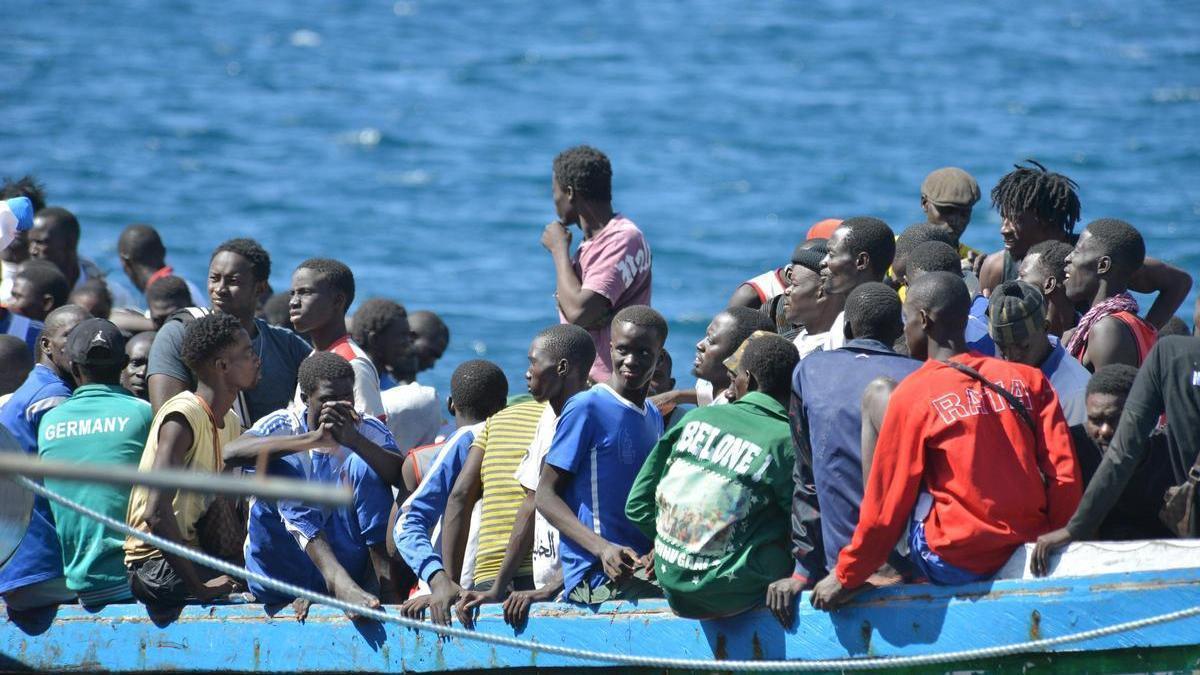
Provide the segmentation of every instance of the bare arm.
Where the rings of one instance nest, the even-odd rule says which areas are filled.
[[[194,438],[192,429],[181,413],[171,413],[159,428],[158,449],[152,468],[156,470],[184,467],[186,454],[192,445]],[[180,544],[185,544],[172,504],[178,491],[150,488],[147,494],[146,521],[151,533]],[[175,571],[182,577],[190,592],[200,598],[206,598],[205,585],[191,561],[163,551],[165,557]]]
[[[534,521],[535,503],[534,492],[526,489],[526,494],[516,513],[516,518],[497,577],[488,591],[467,591],[461,597],[455,608],[462,624],[470,626],[473,622],[474,609],[482,604],[499,602],[508,596],[508,587],[524,559],[531,549],[534,535]],[[550,599],[539,596],[533,599]],[[558,585],[561,588],[561,573]]]
[[[1094,372],[1107,365],[1116,363],[1139,366],[1139,355],[1136,340],[1124,323],[1112,317],[1106,317],[1097,323],[1088,335],[1087,346],[1082,359],[1083,364]]]
[[[861,437],[861,449],[863,480],[865,485],[869,476],[878,436],[891,394],[897,383],[890,378],[880,377],[869,383],[863,395],[861,405],[862,414]]]
[[[143,315],[125,308],[115,308],[111,311],[109,319],[123,331],[130,334],[135,334],[140,332],[157,330],[154,323]]]
[[[1133,274],[1130,280],[1130,289],[1140,293],[1153,293],[1157,292],[1157,296],[1145,316],[1146,320],[1157,328],[1162,328],[1181,306],[1191,289],[1193,281],[1188,273],[1166,262],[1147,256],[1141,268]]]
[[[253,464],[260,454],[281,455],[308,449],[337,447],[337,443],[327,429],[321,428],[304,434],[293,436],[262,436],[246,432],[222,448],[222,458],[227,465],[240,466]]]
[[[153,408],[156,413],[165,402],[174,396],[188,389],[188,384],[169,375],[158,373],[149,376],[147,383],[148,393]]]
[[[485,453],[482,447],[472,445],[463,467],[448,497],[445,511],[442,521],[442,563],[452,579],[460,579],[463,565],[463,559],[469,534],[471,515],[474,507],[482,492],[481,473],[482,462]]]
[[[761,307],[763,302],[760,298],[756,289],[748,283],[742,283],[734,292],[729,301],[728,306],[732,307],[737,306],[742,306],[757,309]]]
[[[629,576],[639,563],[637,554],[631,548],[612,544],[583,524],[562,499],[561,494],[566,489],[575,476],[546,462],[543,468],[535,498],[536,509],[560,531],[561,536],[569,538],[599,559],[603,566],[605,574],[615,581]]]
[[[597,327],[602,324],[611,310],[611,302],[604,296],[582,287],[581,281],[574,270],[569,251],[571,237],[565,226],[556,222],[548,225],[543,235],[543,244],[550,252],[555,267],[556,285],[556,299],[560,309],[568,322],[587,328]]]
[[[988,255],[984,260],[981,266],[978,274],[982,293],[986,297],[990,296],[991,291],[1002,281],[1004,256],[1004,250],[996,253]]]
[[[688,389],[686,390],[674,390],[655,395],[650,399],[660,411],[667,410],[671,410],[678,405],[685,404],[698,405],[696,389]],[[670,412],[664,412],[662,416],[666,417]]]

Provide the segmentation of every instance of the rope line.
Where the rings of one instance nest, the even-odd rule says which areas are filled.
[[[825,660],[767,661],[685,659],[606,653],[548,644],[429,623],[360,606],[256,573],[150,533],[142,532],[58,494],[23,476],[13,476],[13,480],[35,493],[81,514],[94,519],[117,532],[138,538],[164,551],[229,575],[252,580],[276,591],[322,604],[381,622],[395,624],[418,631],[427,630],[443,636],[478,641],[495,645],[589,661],[654,668],[756,672],[847,670],[865,670],[926,666],[958,661],[974,661],[1041,651],[1051,647],[1103,637],[1200,615],[1200,606],[1056,637],[998,646],[915,656],[854,658]]]

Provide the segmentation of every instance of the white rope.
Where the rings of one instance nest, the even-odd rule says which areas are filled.
[[[999,646],[915,656],[859,658],[825,660],[767,661],[682,659],[606,653],[534,642],[424,622],[356,605],[259,574],[146,532],[142,532],[60,495],[22,476],[12,476],[15,481],[37,494],[95,520],[120,533],[138,538],[162,550],[226,574],[254,581],[279,592],[323,604],[381,622],[391,623],[417,630],[428,630],[443,636],[483,642],[495,645],[585,660],[632,666],[673,669],[774,672],[780,671],[869,670],[887,668],[916,667],[960,661],[973,661],[1043,651],[1051,647],[1098,638],[1200,615],[1200,606],[1057,637]]]

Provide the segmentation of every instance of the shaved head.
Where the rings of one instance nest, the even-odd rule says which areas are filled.
[[[908,289],[906,298],[909,311],[926,311],[939,323],[944,323],[949,328],[965,326],[969,313],[971,302],[970,294],[961,276],[948,272],[928,272],[919,278]]]
[[[911,357],[922,361],[930,358],[930,344],[942,347],[964,341],[964,334],[971,302],[970,295],[962,278],[953,272],[926,272],[908,287],[904,308],[904,338]]]
[[[44,333],[53,333],[65,326],[73,327],[82,321],[93,317],[87,310],[78,305],[68,304],[53,310],[46,318],[44,322]]]
[[[133,224],[126,227],[122,232],[118,240],[118,256],[133,262],[160,266],[165,257],[166,251],[159,234],[152,226],[145,224]]]

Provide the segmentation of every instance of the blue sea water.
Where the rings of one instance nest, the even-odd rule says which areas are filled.
[[[558,150],[585,141],[606,150],[615,166],[615,204],[642,226],[654,251],[654,305],[670,318],[677,377],[685,384],[694,343],[740,281],[783,262],[811,223],[829,216],[878,215],[898,229],[920,219],[918,185],[928,170],[959,165],[975,174],[985,192],[1016,162],[1031,156],[1079,181],[1085,222],[1105,215],[1124,218],[1143,228],[1152,254],[1200,274],[1200,4],[1155,2],[1026,3],[712,2],[587,3],[426,1],[305,3],[276,0],[224,3],[177,0],[108,3],[8,0],[0,73],[0,174],[37,173],[53,201],[77,212],[85,229],[81,249],[118,273],[114,241],[123,225],[146,221],[161,228],[180,273],[201,282],[212,246],[230,236],[254,236],[271,250],[274,287],[286,289],[291,268],[310,255],[336,256],[353,265],[362,298],[381,294],[443,314],[454,332],[449,352],[428,378],[443,389],[455,364],[480,354],[505,366],[513,391],[522,391],[526,344],[536,330],[555,321],[552,265],[538,238],[551,218],[550,164]],[[999,248],[999,218],[980,203],[965,241],[988,251]]]

